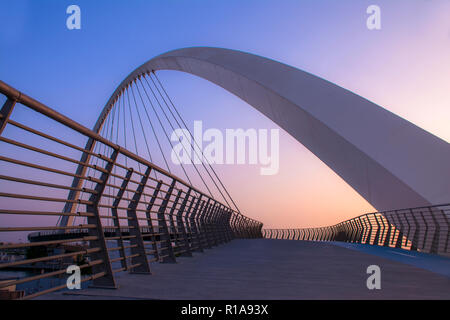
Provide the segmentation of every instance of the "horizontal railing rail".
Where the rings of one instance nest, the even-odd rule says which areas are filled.
[[[2,282],[0,277],[0,291],[13,288],[23,293],[20,297],[27,299],[66,288],[66,270],[69,265],[78,265],[82,271],[82,283],[90,282],[94,286],[116,288],[115,274],[124,271],[150,274],[150,262],[173,263],[180,256],[192,256],[192,252],[200,252],[236,238],[262,238],[262,223],[245,216],[156,165],[64,116],[0,81],[0,107],[0,183],[0,252],[9,258],[0,261],[0,270],[26,270],[28,275]],[[69,225],[59,225],[56,220],[63,216],[70,216],[74,222]],[[89,140],[95,141],[97,153],[83,146]],[[76,209],[69,212],[63,209],[69,203]],[[73,184],[73,178],[81,180],[82,184]],[[85,169],[82,174],[77,174],[80,165]],[[75,198],[69,197],[70,192],[78,194]],[[83,155],[89,155],[86,162]]]
[[[449,238],[450,204],[437,205],[387,211],[364,214],[329,227],[288,229],[263,229],[263,237],[270,239],[300,240],[309,241],[339,241],[398,248],[450,256]]]

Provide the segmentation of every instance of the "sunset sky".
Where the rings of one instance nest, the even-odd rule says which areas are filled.
[[[92,127],[104,105],[120,82],[134,69],[151,58],[169,50],[194,46],[214,46],[246,51],[282,62],[321,77],[370,100],[449,142],[450,136],[450,0],[317,0],[313,1],[287,0],[243,0],[209,1],[205,0],[91,1],[72,0],[8,1],[0,0],[0,79],[88,127]],[[215,167],[244,215],[264,222],[266,228],[307,227],[330,225],[375,209],[321,161],[287,133],[280,130],[280,172],[275,176],[260,176],[259,165],[225,165]],[[159,75],[174,102],[191,126],[194,120],[202,120],[205,128],[268,128],[278,128],[273,122],[233,95],[203,79],[173,71],[161,71]],[[66,8],[73,3],[81,7],[82,30],[67,30],[66,25]],[[366,7],[375,3],[381,7],[381,30],[368,30],[366,26]]]

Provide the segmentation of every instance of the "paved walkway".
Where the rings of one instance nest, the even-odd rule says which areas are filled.
[[[389,254],[382,256],[347,248],[330,243],[281,240],[257,239],[253,240],[236,240],[196,255],[192,258],[178,258],[178,264],[151,264],[152,275],[136,275],[123,273],[118,276],[119,289],[115,290],[90,289],[44,295],[42,299],[228,299],[450,299],[450,277],[397,261],[391,260]],[[366,270],[368,266],[375,264],[381,268],[381,290],[368,290],[366,286],[367,275]],[[449,259],[444,258],[442,263],[448,263]]]

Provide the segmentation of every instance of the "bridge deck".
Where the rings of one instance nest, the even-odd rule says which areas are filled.
[[[202,253],[195,254],[194,258],[178,258],[178,264],[151,264],[152,275],[135,275],[124,273],[117,278],[121,288],[117,290],[93,289],[56,293],[43,296],[42,299],[450,299],[450,277],[389,259],[388,248],[381,256],[328,243],[281,240],[253,239],[255,240],[235,240],[230,243]],[[373,264],[381,267],[381,290],[368,290],[366,286],[366,267]],[[450,266],[450,258],[439,261]]]

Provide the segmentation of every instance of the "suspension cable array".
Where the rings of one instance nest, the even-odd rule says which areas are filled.
[[[229,208],[231,203],[239,214],[239,209],[216,172],[203,153],[192,133],[155,72],[148,72],[139,75],[122,88],[115,98],[110,109],[99,130],[100,135],[115,143],[133,151],[136,155],[148,158],[151,162],[156,164],[160,163],[170,174],[179,167],[183,175],[192,186],[193,182],[192,173],[198,178],[208,195],[214,199],[218,196]],[[194,157],[201,160],[199,165],[190,157],[191,162],[183,164],[176,152],[172,152],[174,145],[178,140],[185,153],[193,152]],[[168,161],[166,153],[176,157],[177,165],[170,165],[171,161]],[[93,153],[104,153],[98,145],[94,145]],[[175,129],[181,129],[182,136],[174,135]],[[139,150],[141,145],[145,146],[145,150]],[[57,223],[65,225],[60,219]],[[152,174],[157,179],[157,172]]]
[[[138,145],[136,141],[136,135],[142,136],[146,147],[146,155],[152,160],[152,146],[148,143],[155,140],[158,147],[158,153],[162,155],[165,168],[169,172],[173,171],[165,156],[167,148],[164,148],[164,141],[172,151],[175,137],[169,133],[181,128],[182,136],[176,136],[185,153],[193,153],[195,157],[201,160],[199,165],[191,160],[189,164],[205,189],[208,195],[214,198],[218,195],[229,207],[231,202],[236,210],[240,212],[237,206],[214,169],[203,153],[189,128],[159,79],[153,71],[138,76],[123,89],[113,106],[106,120],[106,126],[110,125],[108,121],[113,121],[115,108],[120,115],[120,109],[127,109],[132,130],[132,135],[134,142],[134,152],[139,155]],[[124,119],[123,129],[117,124],[117,130],[123,132],[123,141],[116,140],[119,145],[127,146],[127,139],[126,120]],[[176,156],[184,175],[188,182],[192,184],[192,179],[185,164],[180,161],[177,153],[171,153]],[[141,131],[137,133],[134,127],[133,114],[138,116]],[[147,139],[148,128],[151,128],[152,139]],[[114,138],[111,133],[107,138],[114,142]],[[147,117],[141,117],[142,112]],[[213,191],[217,192],[216,196]],[[130,95],[132,98],[130,103]]]

